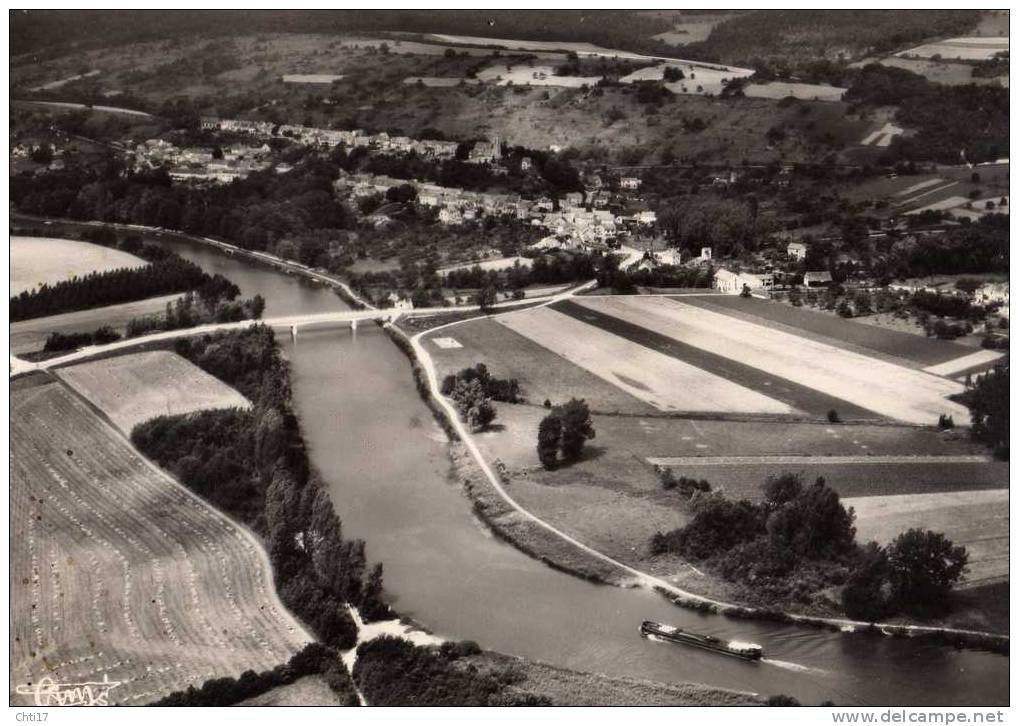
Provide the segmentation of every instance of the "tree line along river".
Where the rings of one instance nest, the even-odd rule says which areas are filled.
[[[473,516],[471,504],[451,475],[445,436],[417,394],[407,359],[377,326],[362,326],[355,332],[338,326],[301,332],[296,342],[283,333],[279,339],[292,368],[294,403],[314,465],[327,483],[347,535],[365,539],[370,560],[384,562],[386,591],[395,609],[443,637],[476,640],[482,647],[579,670],[671,682],[690,681],[766,694],[787,693],[812,706],[828,700],[840,705],[1000,705],[1008,703],[1008,656],[877,635],[846,634],[766,622],[737,620],[680,609],[654,593],[595,584],[555,571],[497,539]],[[331,289],[192,241],[161,234],[148,240],[171,248],[212,274],[218,272],[237,283],[246,298],[258,293],[266,299],[265,317],[349,309]],[[767,655],[762,663],[746,662],[703,651],[641,639],[637,627],[647,618],[721,637],[761,643]]]

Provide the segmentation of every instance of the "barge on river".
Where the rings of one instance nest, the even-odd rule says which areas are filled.
[[[672,626],[650,621],[644,621],[640,628],[641,634],[646,637],[651,636],[663,639],[671,642],[688,645],[747,660],[760,660],[763,655],[763,648],[759,645],[751,643],[736,641],[727,641],[712,636],[693,633]]]

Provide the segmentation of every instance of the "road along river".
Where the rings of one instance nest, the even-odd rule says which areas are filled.
[[[366,539],[369,559],[384,562],[386,590],[397,610],[445,637],[477,640],[483,647],[576,669],[666,681],[692,681],[768,694],[787,693],[810,705],[830,700],[840,705],[999,705],[1008,703],[1008,657],[882,636],[847,634],[757,621],[740,621],[678,608],[654,593],[592,584],[553,570],[493,537],[472,514],[471,505],[451,476],[444,435],[417,394],[407,359],[378,327],[363,325],[354,333],[346,327],[302,330],[296,343],[285,333],[279,339],[292,366],[295,405],[314,464],[328,484],[347,535]],[[148,239],[174,249],[211,273],[220,272],[238,284],[244,297],[260,293],[267,301],[265,317],[346,309],[346,305],[329,289],[202,245],[164,235]],[[658,620],[721,637],[761,643],[767,656],[763,663],[749,663],[698,650],[644,640],[637,633],[643,619]]]

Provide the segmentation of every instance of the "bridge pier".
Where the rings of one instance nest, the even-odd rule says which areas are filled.
[[[357,330],[358,324],[358,320],[355,318],[350,321],[350,325],[352,332],[356,332]]]
[[[291,325],[291,333],[292,339],[296,344],[296,342],[298,338],[298,329],[297,325]]]

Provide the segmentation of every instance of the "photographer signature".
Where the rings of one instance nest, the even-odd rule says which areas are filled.
[[[50,706],[109,706],[108,696],[113,689],[121,685],[120,681],[110,681],[105,673],[101,682],[66,683],[59,683],[48,677],[44,677],[35,685],[18,685],[15,690],[18,695],[33,696],[35,705],[41,707]]]

